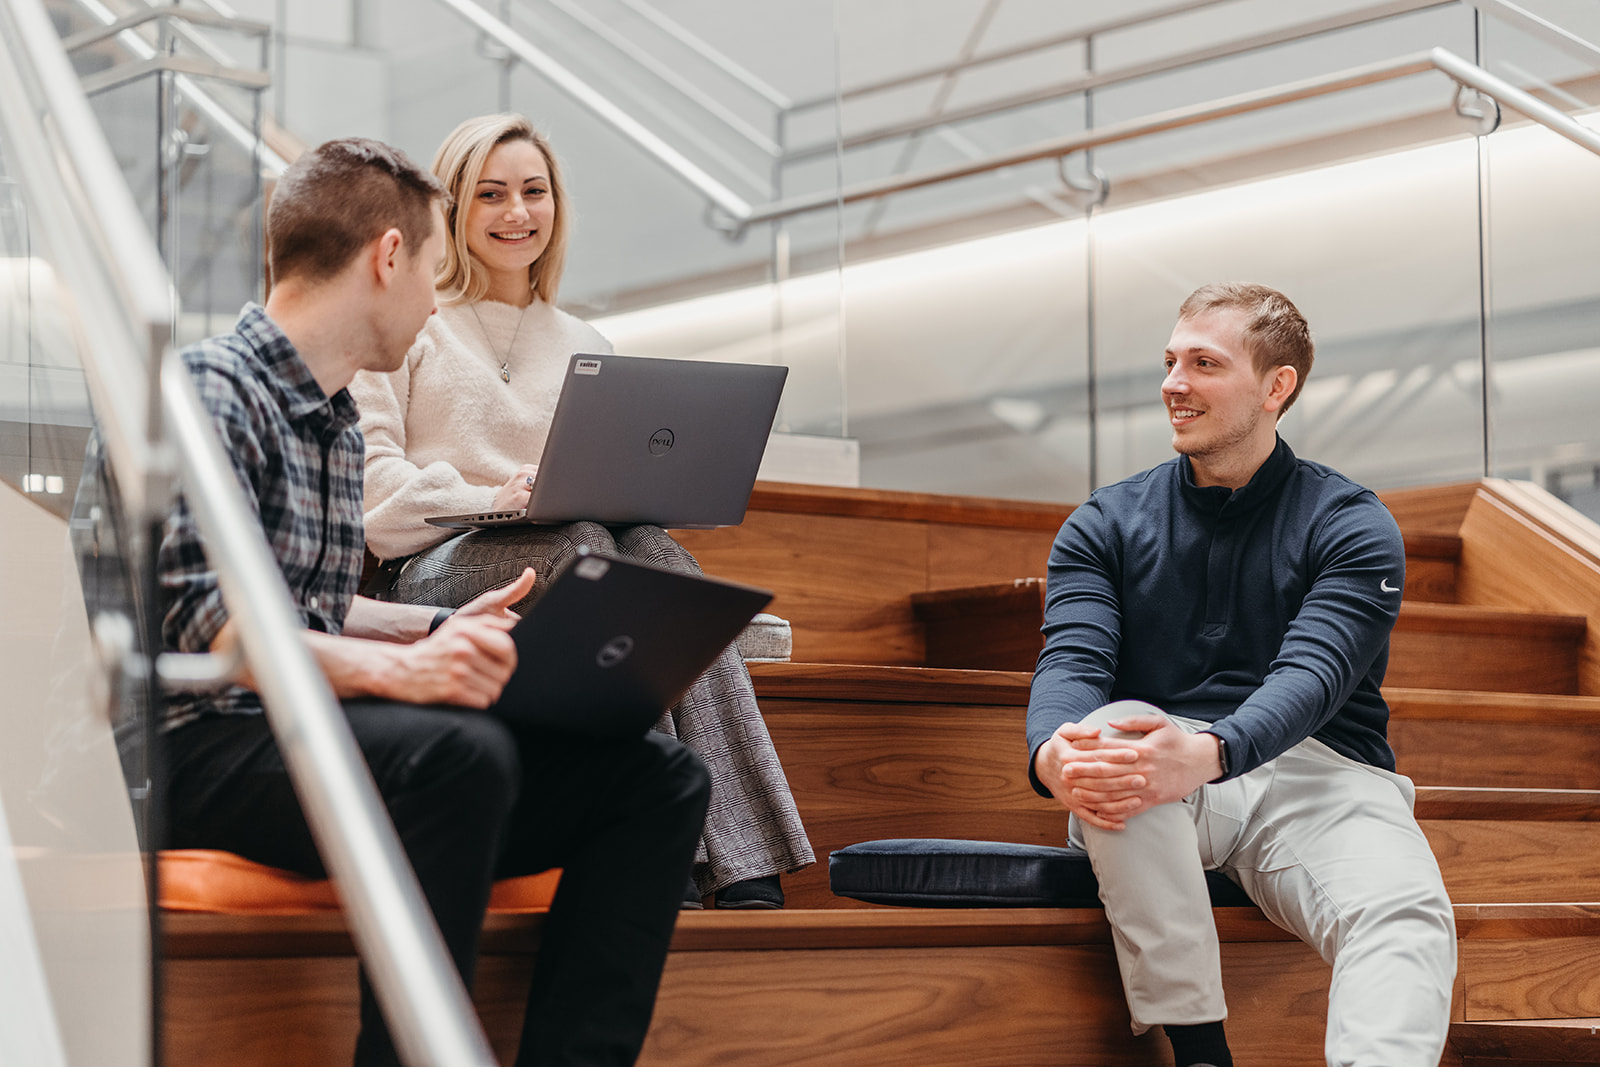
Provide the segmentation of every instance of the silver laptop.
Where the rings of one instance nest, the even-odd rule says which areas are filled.
[[[631,561],[615,559],[580,549],[580,556],[561,572],[512,630],[520,661],[492,711],[511,722],[569,733],[602,737],[638,736],[648,729],[737,636],[748,621],[772,599],[769,591],[726,581],[675,573]]]
[[[429,517],[427,523],[448,528],[477,528],[522,524],[561,524],[582,520],[618,525],[645,524],[676,528],[709,528],[739,524],[743,520],[789,368],[783,366],[578,354],[571,357],[527,509]]]

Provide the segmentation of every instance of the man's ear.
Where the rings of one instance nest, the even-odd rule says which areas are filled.
[[[372,263],[376,279],[381,286],[386,288],[399,269],[399,257],[404,245],[403,236],[398,228],[391,227],[378,237],[372,245]]]
[[[1270,387],[1263,404],[1263,409],[1269,413],[1279,412],[1294,392],[1298,379],[1298,373],[1291,365],[1281,365],[1270,371]]]

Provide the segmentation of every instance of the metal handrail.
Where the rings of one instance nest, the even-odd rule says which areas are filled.
[[[732,132],[768,157],[778,156],[782,151],[781,146],[739,116],[715,97],[695,85],[649,51],[636,44],[610,26],[606,21],[587,10],[584,4],[568,0],[545,0],[550,4],[681,96],[724,125]]]
[[[177,74],[175,81],[187,100],[231,140],[247,152],[257,151],[263,172],[273,178],[280,176],[288,167],[288,161],[263,142],[203,87],[186,74]],[[126,29],[116,35],[117,42],[142,62],[156,57],[156,48],[134,29]],[[98,0],[75,0],[81,9],[104,26],[114,25],[120,17]],[[175,6],[161,9],[159,13],[179,20],[196,13]]]
[[[802,111],[830,105],[839,100],[848,100],[887,91],[930,80],[1076,43],[1095,37],[1228,2],[1230,0],[1186,0],[1173,6],[1114,19],[1069,32],[974,56],[954,62],[929,66],[891,77],[841,90],[838,94],[824,94],[797,102],[790,106],[789,111]]]
[[[923,117],[884,125],[842,137],[839,141],[823,141],[790,149],[783,157],[784,164],[833,155],[840,147],[851,150],[954,123],[958,123],[1098,89],[1139,80],[1222,59],[1232,57],[1424,10],[1454,4],[1457,0],[1390,0],[1354,11],[1342,13],[1111,70],[1092,73],[1012,95],[949,110],[936,117]]]
[[[1600,135],[1535,97],[1440,47],[1428,51],[1278,87],[1182,108],[1065,137],[1052,139],[973,162],[959,163],[903,177],[867,182],[842,189],[792,198],[755,209],[738,220],[742,227],[889,195],[1012,166],[1062,157],[1088,149],[1434,70],[1441,71],[1460,84],[1470,86],[1600,156]]]
[[[189,378],[171,351],[172,300],[165,270],[40,0],[0,0],[0,20],[12,62],[0,66],[0,117],[30,202],[42,206],[37,227],[74,294],[83,335],[87,377],[100,411],[124,412],[113,392],[139,384],[142,359],[160,379],[147,404],[149,441],[141,443],[137,425],[118,417],[102,422],[119,486],[154,486],[165,457],[177,462],[227,605],[249,609],[231,611],[242,649],[261,688],[266,713],[324,862],[338,884],[355,941],[403,1058],[412,1063],[492,1066],[494,1058],[336,700],[306,646],[286,585]],[[124,496],[138,523],[164,515],[168,498],[152,490]],[[58,136],[54,145],[43,134],[48,126]]]
[[[559,88],[578,104],[631,140],[705,197],[716,207],[736,220],[751,212],[749,203],[550,56],[536,47],[506,23],[472,0],[438,0],[504,47],[513,55]]]
[[[618,0],[622,5],[654,25],[706,60],[723,73],[754,92],[780,111],[788,110],[794,106],[788,96],[767,83],[643,0]]]

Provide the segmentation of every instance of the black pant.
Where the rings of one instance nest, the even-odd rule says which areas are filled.
[[[346,704],[346,714],[464,983],[471,984],[481,926],[493,880],[560,867],[565,869],[540,942],[517,1064],[633,1064],[642,1046],[709,794],[709,777],[693,753],[660,734],[605,742],[546,734],[524,735],[493,715],[450,708],[362,700]],[[265,864],[319,877],[326,874],[263,716],[208,716],[167,735],[169,848],[221,848]],[[397,1064],[397,1058],[363,970],[357,1065]]]

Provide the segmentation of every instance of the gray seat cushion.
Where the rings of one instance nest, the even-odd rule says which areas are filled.
[[[833,852],[829,861],[830,888],[837,895],[873,903],[920,907],[1100,907],[1097,883],[1087,855],[1079,849],[994,842],[945,839],[887,839],[851,845]],[[1219,872],[1206,872],[1213,906],[1249,906],[1251,902],[1240,888]]]

